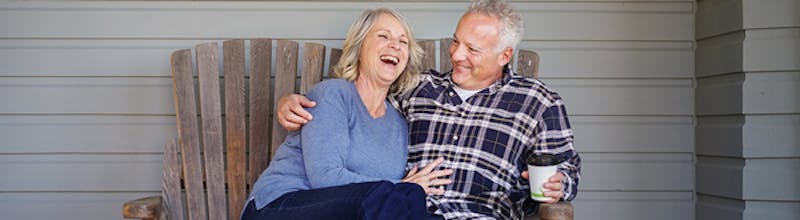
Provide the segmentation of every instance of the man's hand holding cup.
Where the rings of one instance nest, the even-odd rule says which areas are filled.
[[[549,203],[559,202],[564,195],[563,189],[564,187],[562,181],[565,177],[563,173],[557,171],[557,160],[555,156],[551,154],[541,154],[532,156],[528,161],[528,171],[522,171],[521,176],[526,179],[529,179],[531,198],[537,201]]]

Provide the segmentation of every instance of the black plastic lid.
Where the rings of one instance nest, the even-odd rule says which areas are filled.
[[[557,157],[553,154],[547,153],[538,153],[540,154],[535,154],[528,159],[527,162],[528,164],[536,166],[546,166],[557,165],[558,161]]]

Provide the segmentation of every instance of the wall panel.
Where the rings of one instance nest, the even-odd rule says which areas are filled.
[[[452,36],[458,19],[469,3],[462,1],[302,1],[284,2],[262,1],[240,2],[208,1],[0,1],[0,103],[0,188],[0,219],[119,219],[122,201],[160,191],[161,149],[165,141],[176,136],[169,63],[169,55],[175,49],[190,48],[199,43],[237,38],[279,38],[323,43],[328,47],[340,47],[347,28],[362,9],[380,6],[396,8],[408,17],[418,39],[438,39]],[[527,27],[520,48],[535,50],[541,55],[541,79],[563,97],[567,104],[576,136],[575,145],[585,158],[581,191],[575,202],[577,219],[693,219],[694,90],[695,60],[694,2],[689,0],[559,1],[524,0],[513,3],[523,14]],[[794,32],[783,31],[781,36],[791,40]],[[733,47],[746,47],[734,38]],[[724,71],[738,69],[725,66]]]
[[[321,38],[341,38],[354,18],[364,8],[382,6],[398,9],[408,17],[420,38],[433,38],[451,35],[459,18],[469,4],[463,2],[443,3],[365,3],[343,2],[332,3],[272,2],[206,2],[202,3],[168,2],[149,3],[145,2],[108,2],[98,3],[76,2],[65,3],[51,2],[18,3],[12,2],[0,5],[0,37],[9,38],[33,37],[42,38],[239,38],[263,36],[272,36],[278,38],[294,38],[298,36]],[[663,40],[678,41],[691,39],[693,32],[692,27],[692,3],[657,2],[645,3],[543,2],[515,3],[515,5],[524,15],[527,28],[524,39],[608,40]],[[256,28],[246,25],[207,25],[212,24],[236,24],[245,21],[275,21],[299,15],[303,16],[290,22],[258,22]],[[15,25],[17,20],[24,20],[28,25]]]
[[[575,210],[575,219],[619,220],[620,219],[632,220],[643,219],[658,219],[662,220],[681,219],[694,219],[692,205],[693,196],[691,192],[582,192],[578,194],[582,199],[574,202]]]
[[[52,219],[75,220],[100,219],[122,219],[121,210],[122,204],[129,199],[157,195],[161,192],[107,192],[103,193],[81,192],[4,192],[0,193],[0,219]]]
[[[31,155],[0,155],[0,176],[5,177],[0,180],[0,189],[4,192],[33,192],[37,191],[54,192],[66,191],[97,192],[119,192],[156,191],[161,189],[161,160],[162,156],[157,154],[130,155],[80,154],[51,155],[43,154],[35,154]]]
[[[0,154],[5,153],[23,154],[44,153],[161,153],[167,140],[177,138],[177,134],[174,116],[137,116],[115,115],[35,115],[0,115],[0,140],[3,140],[3,146],[0,150]]]

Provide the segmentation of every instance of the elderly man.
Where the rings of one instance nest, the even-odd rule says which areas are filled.
[[[537,203],[529,198],[526,159],[537,153],[553,153],[559,160],[558,171],[543,185],[548,191],[543,195],[553,198],[553,202],[561,200],[572,200],[576,196],[580,170],[580,157],[573,147],[573,135],[562,98],[538,80],[523,77],[512,71],[509,64],[517,45],[521,40],[524,26],[520,14],[505,1],[474,1],[460,20],[449,48],[453,70],[444,74],[431,70],[422,74],[424,78],[414,91],[394,98],[393,102],[409,121],[409,156],[408,167],[420,167],[442,156],[446,160],[440,167],[455,170],[450,177],[452,184],[445,186],[443,195],[429,195],[427,201],[429,211],[448,219],[522,219],[526,210],[534,210]],[[281,99],[278,118],[281,124],[289,130],[295,130],[312,118],[302,107],[313,107],[314,103],[300,95],[291,95]]]

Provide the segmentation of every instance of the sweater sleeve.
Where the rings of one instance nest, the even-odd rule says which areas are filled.
[[[349,94],[347,88],[343,86],[333,87],[330,83],[321,88],[313,89],[308,94],[309,98],[318,102],[317,106],[308,110],[314,115],[314,119],[304,126],[301,131],[301,141],[304,163],[307,173],[309,182],[312,188],[318,188],[342,185],[350,183],[376,181],[381,179],[362,175],[348,169],[345,165],[347,159],[347,150],[350,146],[350,121],[349,116],[353,114],[351,104],[348,100]]]

